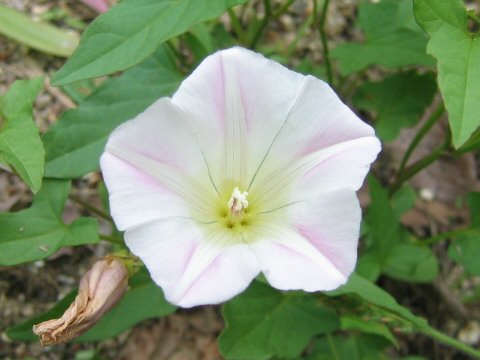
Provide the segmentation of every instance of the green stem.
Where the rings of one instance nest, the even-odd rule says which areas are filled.
[[[250,46],[253,49],[255,49],[265,30],[269,23],[272,16],[270,0],[264,0],[264,6],[265,14],[259,27],[255,33],[251,43]]]
[[[306,31],[310,28],[314,21],[314,15],[313,13],[308,16],[308,17],[306,21],[302,24],[296,33],[295,37],[291,43],[288,47],[286,51],[286,56],[290,58],[292,54],[295,50],[300,39],[305,35]]]
[[[322,45],[324,53],[324,57],[328,81],[330,85],[333,85],[333,75],[330,57],[327,36],[325,28],[327,12],[328,12],[329,0],[324,0],[322,9],[319,21],[318,27],[321,38]],[[317,15],[317,0],[314,0],[314,10],[315,18]]]
[[[328,342],[329,347],[333,356],[335,360],[341,360],[336,347],[333,341],[333,339],[331,333],[327,333],[326,337]]]
[[[227,11],[231,21],[232,27],[238,38],[242,44],[246,44],[246,35],[244,30],[240,22],[232,8],[229,8]]]
[[[419,331],[435,339],[444,344],[452,347],[472,356],[476,358],[480,358],[480,351],[453,338],[439,331],[429,327],[425,328],[420,328]]]
[[[476,235],[480,235],[480,229],[476,228],[460,228],[462,229],[458,229],[441,233],[437,235],[422,239],[419,241],[423,244],[433,244],[445,239],[456,237],[460,235],[467,235],[471,234]]]
[[[396,180],[391,186],[389,192],[390,196],[394,194],[403,184],[406,181],[414,176],[419,172],[430,165],[442,155],[443,155],[450,145],[450,134],[447,134],[444,143],[430,154],[419,160],[407,168],[398,176]]]
[[[104,219],[108,221],[113,223],[113,220],[111,216],[106,212],[100,209],[95,207],[89,203],[85,201],[76,195],[72,194],[69,194],[69,199],[82,206],[91,212]]]
[[[125,245],[123,241],[122,240],[110,235],[103,234],[99,234],[99,238],[106,241],[116,244],[124,246]]]
[[[272,18],[275,19],[277,18],[287,11],[289,8],[296,0],[288,0],[279,7],[278,10],[273,13]]]
[[[173,43],[172,39],[171,39],[166,42],[166,44],[172,55],[176,60],[177,65],[177,69],[184,75],[187,75],[188,71],[187,60],[185,56],[178,50],[176,45]]]
[[[417,133],[406,151],[402,159],[397,174],[397,178],[402,174],[409,159],[411,155],[417,146],[423,138],[433,126],[440,118],[443,114],[445,110],[443,102],[431,115],[425,123]]]
[[[470,346],[463,343],[458,340],[447,335],[431,327],[425,322],[422,321],[422,324],[417,323],[414,321],[383,306],[380,306],[370,303],[370,305],[380,308],[390,313],[390,314],[400,318],[414,326],[414,332],[422,333],[444,344],[452,347],[458,350],[475,357],[476,358],[480,358],[480,351]]]

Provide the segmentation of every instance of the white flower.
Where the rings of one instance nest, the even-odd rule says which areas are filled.
[[[143,260],[155,282],[162,287],[168,301],[184,307],[222,302],[243,291],[261,271],[273,287],[284,290],[301,289],[308,291],[331,290],[343,284],[355,267],[361,212],[355,192],[362,184],[370,165],[380,150],[380,144],[371,127],[360,120],[323,81],[296,73],[251,51],[237,47],[212,54],[183,82],[172,98],[161,98],[140,115],[118,127],[111,135],[101,160],[101,166],[110,196],[111,212],[119,229],[125,231],[126,242],[131,251]]]

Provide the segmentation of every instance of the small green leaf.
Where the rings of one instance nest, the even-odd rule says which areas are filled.
[[[384,338],[394,345],[398,347],[398,343],[395,337],[387,326],[383,323],[377,321],[364,319],[357,316],[347,315],[341,317],[341,330],[356,330],[365,333],[380,336]]]
[[[77,178],[87,173],[98,169],[100,156],[104,149],[108,136],[121,123],[133,118],[160,97],[171,95],[178,86],[182,78],[176,70],[175,63],[166,49],[162,47],[151,57],[143,63],[127,71],[120,77],[108,80],[100,86],[77,108],[64,113],[57,123],[52,126],[43,138],[47,154],[46,176],[56,178]]]
[[[448,251],[449,256],[456,262],[462,265],[467,270],[469,274],[477,276],[480,275],[480,239],[478,235],[472,234],[466,234],[456,237],[455,239],[450,245]],[[472,225],[471,223],[471,228],[480,228],[480,192],[473,192],[468,195],[467,201],[470,211]]]
[[[340,336],[342,335],[321,337],[315,343],[315,347],[311,353],[302,359],[309,360],[389,360],[390,358],[382,353],[383,351],[389,344],[384,338],[377,336],[365,334],[361,334],[348,337]]]
[[[255,281],[245,292],[224,305],[223,310],[226,327],[219,338],[219,351],[228,359],[267,359],[272,356],[292,358],[299,355],[314,335],[330,332],[338,328],[339,322],[337,315],[333,310],[320,304],[315,297],[305,293],[293,292],[281,293],[264,284]]]
[[[414,71],[408,71],[410,72],[394,74],[378,82],[367,82],[362,85],[354,98],[354,102],[357,108],[363,109],[372,112],[375,120],[375,128],[378,135],[383,141],[392,141],[398,136],[402,128],[415,125],[420,119],[425,110],[432,101],[437,88],[435,78],[432,73],[427,73],[419,75]]]
[[[45,163],[45,151],[39,133],[38,129],[32,119],[32,107],[35,99],[43,86],[43,77],[39,77],[32,80],[22,80],[16,81],[2,98],[0,105],[0,120],[4,119],[0,131],[0,153],[1,161],[6,163],[11,166],[14,170],[28,185],[35,194],[40,189]]]
[[[439,267],[438,261],[432,251],[427,247],[413,244],[403,243],[395,246],[390,253],[387,259],[383,272],[390,277],[401,280],[410,282],[425,283],[430,282],[437,276]]]
[[[480,237],[477,235],[473,235],[465,234],[457,237],[450,245],[448,249],[448,255],[457,263],[463,266],[467,272],[471,275],[476,276],[480,276]]]
[[[422,318],[418,317],[413,314],[406,308],[398,304],[394,298],[384,290],[354,273],[350,277],[348,283],[336,290],[325,293],[329,296],[336,296],[348,294],[353,294],[359,297],[366,302],[388,311],[390,313],[395,315],[412,324],[420,329],[425,329],[429,327],[426,321]]]
[[[32,48],[48,54],[65,57],[70,56],[78,44],[79,38],[77,34],[73,32],[60,29],[46,23],[42,23],[34,20],[18,11],[2,5],[0,5],[0,33],[5,35],[20,43]]]
[[[199,23],[191,28],[185,35],[185,40],[192,52],[194,56],[196,64],[198,64],[207,56],[217,50],[213,41],[211,33],[211,26],[204,23]]]
[[[141,62],[150,56],[165,41],[188,30],[193,25],[219,16],[228,8],[245,2],[248,0],[175,0],[124,0],[99,17],[87,28],[82,37],[79,46],[68,61],[57,73],[54,78],[54,85],[62,85],[84,79],[102,76],[128,68]]]
[[[434,59],[425,53],[427,39],[415,21],[412,9],[412,0],[384,0],[380,2],[362,2],[360,6],[358,23],[365,34],[366,41],[362,43],[349,43],[343,44],[333,49],[332,56],[339,61],[342,74],[348,75],[366,68],[371,65],[377,64],[391,68],[413,65],[435,66]]]
[[[392,208],[398,220],[406,212],[413,208],[415,204],[416,198],[416,194],[414,190],[409,186],[404,186],[395,192],[391,199]]]
[[[383,188],[380,184],[373,176],[369,176],[368,181],[372,202],[368,209],[367,214],[365,218],[368,225],[369,231],[372,241],[371,251],[375,254],[381,265],[384,264],[393,247],[401,241],[401,228],[396,215],[391,206],[387,190]]]
[[[430,36],[427,48],[427,52],[436,58],[438,63],[438,81],[449,116],[449,121],[452,132],[453,143],[457,149],[465,143],[480,124],[480,118],[477,111],[480,94],[480,41],[477,34],[471,34],[467,28],[467,14],[463,0],[414,0],[414,10],[417,21]]]
[[[134,276],[130,281],[130,289],[119,303],[111,310],[91,329],[74,341],[81,342],[86,342],[97,341],[113,337],[130,328],[137,323],[144,319],[168,315],[174,312],[176,308],[165,300],[161,289],[154,284],[146,272],[142,271]],[[65,297],[47,312],[37,317],[28,320],[7,330],[7,335],[10,339],[20,341],[34,341],[38,339],[32,332],[32,326],[46,320],[60,317],[74,299],[78,290],[74,290]]]
[[[0,265],[8,266],[46,258],[63,246],[73,246],[98,242],[98,225],[96,219],[83,217],[68,225],[63,223],[61,216],[71,184],[67,181],[53,180],[46,180],[33,202],[30,208],[14,213],[8,212],[0,214]]]

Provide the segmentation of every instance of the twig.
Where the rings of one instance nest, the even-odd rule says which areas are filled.
[[[259,27],[255,33],[251,43],[250,46],[253,50],[256,47],[271,19],[272,17],[271,7],[270,0],[264,0],[264,6],[265,14]]]
[[[106,241],[116,244],[121,245],[125,245],[123,241],[122,240],[110,235],[103,234],[99,234],[99,238]]]
[[[430,154],[421,159],[407,168],[400,174],[396,180],[391,186],[389,192],[390,196],[394,194],[402,185],[406,181],[417,174],[419,172],[430,165],[442,155],[443,155],[450,145],[450,133],[448,133],[443,144],[435,150]]]
[[[402,159],[397,174],[397,178],[403,172],[408,161],[411,155],[417,146],[428,132],[433,126],[442,116],[445,110],[443,103],[441,103],[439,107],[434,111],[425,123],[416,134],[405,153]]]
[[[106,212],[96,207],[85,201],[76,195],[72,194],[69,194],[69,199],[82,206],[91,212],[104,219],[112,223],[113,223],[113,220],[111,216]]]
[[[324,0],[322,9],[319,21],[318,27],[321,38],[325,63],[326,70],[327,74],[327,78],[330,85],[333,85],[333,76],[331,63],[329,51],[328,42],[327,36],[325,28],[327,12],[328,12],[329,0]],[[317,16],[317,0],[314,0],[314,13],[315,19]]]
[[[445,303],[450,309],[450,310],[464,321],[468,320],[468,311],[460,300],[455,296],[447,285],[440,278],[436,278],[433,282],[432,285],[445,301]]]

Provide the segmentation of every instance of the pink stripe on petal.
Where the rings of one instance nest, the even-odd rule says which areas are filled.
[[[260,271],[260,267],[255,257],[247,245],[241,244],[235,245],[227,245],[197,276],[182,293],[181,296],[174,298],[173,302],[183,307],[190,307],[205,304],[216,304],[229,299],[245,290],[253,279]]]
[[[329,243],[321,233],[320,229],[303,225],[298,224],[295,226],[302,236],[318,249],[337,269],[345,275],[349,276],[351,269],[351,262],[342,253],[338,253],[338,249],[333,248],[329,246]],[[354,250],[356,254],[356,247]]]

